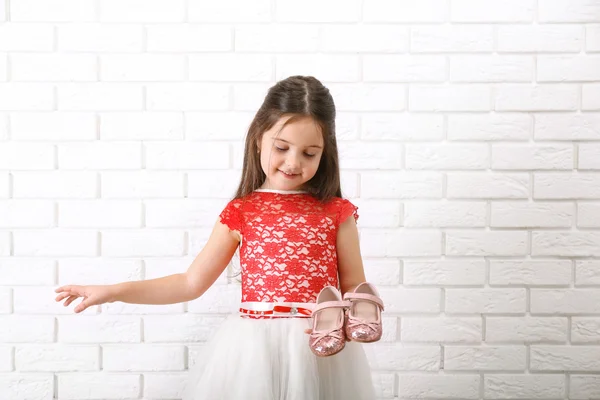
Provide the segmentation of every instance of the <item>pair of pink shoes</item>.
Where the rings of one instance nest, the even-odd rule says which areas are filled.
[[[347,340],[365,343],[374,342],[380,340],[382,333],[381,312],[385,307],[374,286],[369,283],[365,282],[357,286],[353,292],[345,293],[343,301],[339,291],[332,286],[325,287],[317,297],[316,306],[313,311],[313,317],[312,332],[309,339],[309,347],[315,355],[324,357],[336,354],[344,348]]]

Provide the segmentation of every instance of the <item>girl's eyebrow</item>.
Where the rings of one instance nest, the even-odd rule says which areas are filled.
[[[284,139],[278,138],[273,138],[273,140],[277,140],[282,141],[288,144],[294,144]],[[313,147],[321,149],[322,147],[323,146],[315,145],[310,145],[305,147]]]

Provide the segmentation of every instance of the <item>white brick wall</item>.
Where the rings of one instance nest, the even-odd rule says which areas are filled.
[[[202,247],[219,212],[234,191],[240,171],[245,132],[269,85],[291,74],[314,74],[330,88],[338,108],[337,124],[344,193],[359,206],[361,243],[368,279],[377,284],[387,304],[383,342],[367,347],[380,399],[434,398],[439,399],[587,399],[600,397],[600,187],[600,0],[343,0],[294,2],[287,0],[0,0],[0,399],[181,399],[188,367],[193,366],[199,349],[239,300],[239,288],[223,276],[203,298],[185,304],[158,306],[111,304],[93,308],[78,317],[53,302],[53,287],[69,283],[100,284],[152,278],[183,271]]]

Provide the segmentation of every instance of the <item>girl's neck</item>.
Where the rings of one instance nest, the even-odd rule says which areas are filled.
[[[264,188],[260,188],[255,190],[257,192],[277,193],[280,194],[296,194],[309,193],[305,190],[299,190],[301,189],[295,190],[283,190]]]

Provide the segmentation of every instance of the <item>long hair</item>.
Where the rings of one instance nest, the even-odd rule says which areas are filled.
[[[292,76],[278,82],[270,88],[262,104],[250,125],[245,143],[243,167],[240,183],[235,195],[235,199],[242,198],[257,189],[265,182],[266,176],[261,167],[260,156],[257,149],[265,132],[273,127],[276,122],[283,116],[287,114],[293,114],[286,124],[299,117],[311,117],[319,127],[323,136],[324,146],[318,169],[313,178],[306,182],[306,190],[321,201],[326,201],[334,197],[341,197],[341,191],[338,152],[335,131],[335,121],[336,113],[334,101],[328,89],[316,78],[308,76]]]

